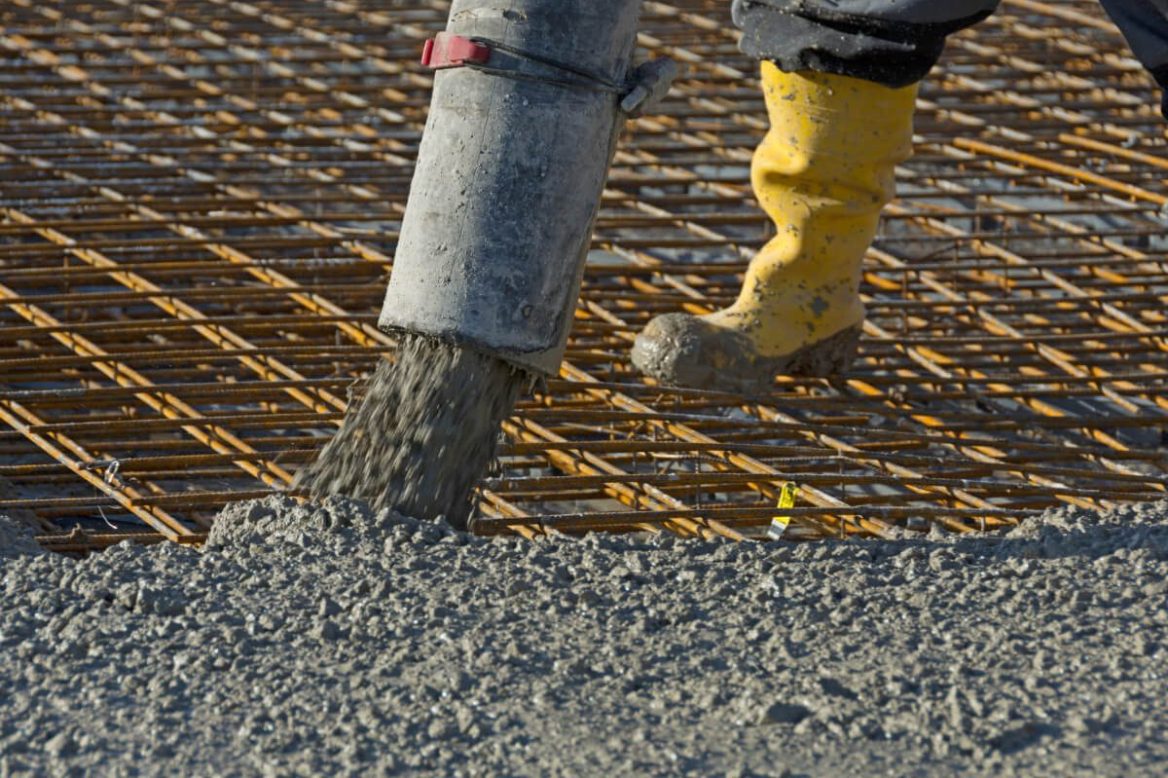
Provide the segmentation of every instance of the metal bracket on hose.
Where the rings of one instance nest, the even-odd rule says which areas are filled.
[[[631,117],[641,116],[653,109],[666,97],[678,72],[677,63],[670,59],[662,58],[646,62],[637,67],[632,75],[630,91],[621,100],[621,110]]]
[[[677,64],[668,58],[652,60],[637,67],[628,83],[622,86],[597,75],[564,63],[479,38],[470,38],[442,31],[425,43],[421,60],[422,65],[435,71],[461,67],[470,67],[498,75],[540,81],[568,87],[592,89],[616,94],[621,98],[620,109],[630,117],[641,116],[657,105],[666,96],[677,73]],[[523,62],[532,63],[536,66],[551,70],[555,75],[519,71],[517,65]]]

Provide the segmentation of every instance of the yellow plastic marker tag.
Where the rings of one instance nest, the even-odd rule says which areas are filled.
[[[783,485],[777,506],[781,510],[795,507],[799,491],[798,486],[792,482],[787,482]],[[768,532],[768,538],[772,540],[779,540],[785,532],[791,521],[791,517],[784,515],[776,515],[772,519]]]

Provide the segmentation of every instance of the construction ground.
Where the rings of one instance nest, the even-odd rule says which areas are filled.
[[[767,125],[754,63],[738,52],[727,0],[646,2],[640,42],[644,56],[671,56],[683,67],[669,98],[654,114],[631,121],[606,190],[568,353],[559,375],[521,402],[477,502],[476,539],[340,501],[315,513],[276,496],[331,435],[377,359],[393,357],[394,339],[376,328],[433,78],[417,61],[422,42],[443,28],[449,3],[387,0],[6,0],[0,9],[0,510],[0,586],[0,772],[184,773],[713,774],[1164,773],[1166,611],[1168,459],[1168,138],[1155,87],[1094,1],[1006,0],[992,19],[956,36],[920,94],[914,157],[898,169],[899,191],[864,266],[868,320],[856,369],[836,380],[782,379],[765,400],[648,385],[631,369],[627,352],[638,329],[662,311],[706,312],[730,302],[748,260],[773,229],[751,197],[748,163]],[[326,536],[317,547],[282,522],[295,513]],[[782,543],[760,543],[777,514],[790,521]],[[30,527],[43,555],[14,527]]]

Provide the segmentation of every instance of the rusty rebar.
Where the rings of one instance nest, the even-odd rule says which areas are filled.
[[[801,485],[790,538],[886,533],[893,526],[963,530],[1004,526],[1053,505],[1103,506],[1155,498],[1168,492],[1168,277],[1166,137],[1153,86],[1095,3],[1007,0],[998,16],[953,38],[944,62],[920,93],[916,156],[898,169],[901,197],[889,210],[865,267],[866,336],[856,370],[831,381],[780,379],[764,402],[722,393],[666,389],[646,383],[631,370],[626,352],[637,330],[661,311],[709,311],[732,301],[747,261],[773,229],[752,199],[748,164],[766,122],[754,64],[737,51],[724,0],[647,2],[641,46],[646,55],[671,55],[684,67],[668,101],[629,126],[606,190],[568,354],[559,377],[520,405],[480,499],[481,532],[673,531],[686,536],[758,537],[785,483]],[[99,0],[84,4],[11,0],[0,18],[0,510],[31,512],[47,547],[81,552],[125,538],[199,541],[223,502],[282,488],[331,433],[376,360],[393,357],[395,341],[375,328],[428,102],[431,76],[414,62],[422,41],[444,25],[446,4],[252,2]]]

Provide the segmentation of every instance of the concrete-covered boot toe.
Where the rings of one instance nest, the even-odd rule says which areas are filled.
[[[788,375],[822,377],[836,375],[848,369],[854,360],[862,327],[857,324],[788,354],[771,357],[759,355],[751,339],[743,333],[716,325],[702,318],[685,314],[668,314],[654,318],[637,337],[631,354],[634,367],[665,385],[730,391],[748,394],[762,394],[772,387],[776,375]]]
[[[664,384],[701,388],[717,388],[726,382],[718,380],[731,364],[737,368],[733,373],[748,372],[754,356],[750,341],[743,336],[714,327],[698,317],[677,313],[655,317],[637,337],[632,352],[632,361],[639,370]]]

